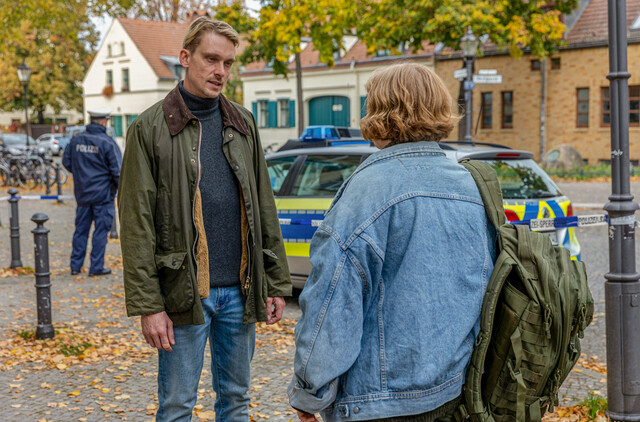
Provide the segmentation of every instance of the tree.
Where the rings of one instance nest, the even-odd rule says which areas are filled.
[[[3,88],[0,92],[0,110],[10,111],[24,108],[23,88],[18,79],[17,70],[23,59],[33,71],[29,85],[29,106],[35,109],[42,124],[42,113],[47,105],[51,106],[57,114],[62,108],[82,110],[82,90],[81,83],[95,51],[99,36],[89,17],[101,15],[104,13],[117,14],[123,13],[133,0],[120,0],[116,2],[105,0],[96,0],[88,4],[85,0],[66,0],[62,2],[55,0],[4,0],[0,5],[0,20],[3,24],[3,30],[0,34],[0,84]]]
[[[500,47],[508,49],[511,55],[517,57],[521,55],[523,48],[528,48],[534,56],[544,57],[554,53],[563,43],[562,37],[565,27],[561,20],[561,14],[570,12],[577,4],[577,0],[559,0],[553,3],[543,0],[393,0],[357,0],[357,34],[367,45],[372,52],[381,47],[397,51],[399,45],[407,44],[418,50],[426,40],[432,43],[441,42],[456,49],[469,24],[476,34],[488,34],[492,42]]]
[[[320,61],[330,66],[334,66],[334,54],[342,49],[342,41],[346,28],[350,28],[355,17],[355,8],[352,0],[265,0],[262,5],[256,29],[252,32],[251,42],[244,52],[241,60],[247,62],[261,60],[269,64],[275,74],[287,76],[292,57],[295,61],[297,84],[297,98],[299,131],[303,131],[304,113],[304,105],[302,93],[302,72],[300,59],[301,45],[305,42],[312,40],[313,46],[319,53]]]
[[[129,17],[137,19],[146,19],[155,21],[178,22],[182,22],[186,21],[187,13],[198,10],[205,10],[214,6],[219,2],[216,0],[137,0],[133,6],[129,10],[127,14]]]

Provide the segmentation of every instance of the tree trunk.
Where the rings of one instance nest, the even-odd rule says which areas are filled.
[[[298,135],[301,135],[304,129],[304,103],[303,99],[302,78],[302,74],[300,53],[299,52],[295,54],[296,72],[297,96],[297,113],[298,131]]]
[[[37,118],[38,124],[44,124],[44,117],[43,110],[39,109],[37,111]]]

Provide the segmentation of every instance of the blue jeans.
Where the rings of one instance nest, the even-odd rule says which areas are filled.
[[[209,297],[202,300],[205,319],[204,325],[191,325],[174,327],[175,344],[171,352],[159,350],[158,394],[159,406],[156,416],[156,422],[190,421],[197,398],[197,392],[204,359],[204,349],[209,338],[212,359],[211,370],[216,398],[215,405],[216,421],[249,421],[248,405],[251,399],[247,393],[250,386],[250,363],[253,355],[255,343],[255,324],[242,325],[245,299],[238,287],[211,288]]]
[[[104,260],[105,248],[108,241],[108,233],[113,223],[115,212],[115,206],[113,201],[110,201],[105,204],[97,205],[78,205],[76,210],[75,227],[72,244],[72,251],[70,259],[70,268],[74,271],[79,271],[82,267],[85,259],[87,243],[90,230],[92,223],[95,223],[92,239],[91,261],[89,273],[100,273],[104,268]]]

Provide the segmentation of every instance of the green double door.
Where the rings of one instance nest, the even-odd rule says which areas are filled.
[[[350,101],[348,97],[340,96],[324,96],[314,98],[309,101],[309,125],[319,125],[350,126]]]

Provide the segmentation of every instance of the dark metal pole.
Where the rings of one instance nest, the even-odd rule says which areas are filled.
[[[467,74],[465,86],[465,99],[466,105],[465,128],[465,142],[472,143],[472,126],[473,106],[472,102],[473,100],[472,89],[471,89],[473,82],[473,57],[466,57],[464,58],[467,70]]]
[[[630,193],[629,164],[629,113],[628,80],[630,76],[627,70],[626,0],[608,0],[609,46],[609,57],[610,71],[607,77],[610,81],[611,127],[612,193],[604,207],[610,217],[609,236],[609,250],[610,270],[605,276],[607,368],[608,412],[610,419],[618,421],[640,421],[640,329],[640,274],[636,273],[635,254],[635,212],[639,207]]]
[[[118,239],[117,222],[117,217],[115,212],[111,228],[109,234],[109,238],[112,239]]]
[[[28,84],[24,82],[24,89],[25,95],[24,93],[25,113],[26,121],[25,125],[26,139],[26,146],[29,147],[29,128],[28,107]]]
[[[63,203],[63,200],[61,199],[62,193],[62,186],[60,168],[60,164],[56,163],[55,171],[56,175],[57,193],[58,197],[57,202],[59,203]]]
[[[44,163],[44,176],[46,189],[46,193],[47,195],[51,193],[51,188],[52,182],[49,177],[49,172],[51,168],[49,163]]]
[[[10,203],[10,232],[11,254],[11,261],[10,268],[23,267],[20,255],[20,244],[19,221],[18,204],[19,198],[17,197],[18,191],[16,188],[10,188],[8,192],[12,197],[7,201]]]
[[[35,213],[31,219],[38,225],[31,231],[34,235],[35,261],[35,284],[37,295],[37,323],[36,339],[49,339],[54,337],[55,333],[52,323],[51,308],[51,302],[49,261],[48,238],[49,230],[42,225],[49,219],[48,216],[42,213]]]

